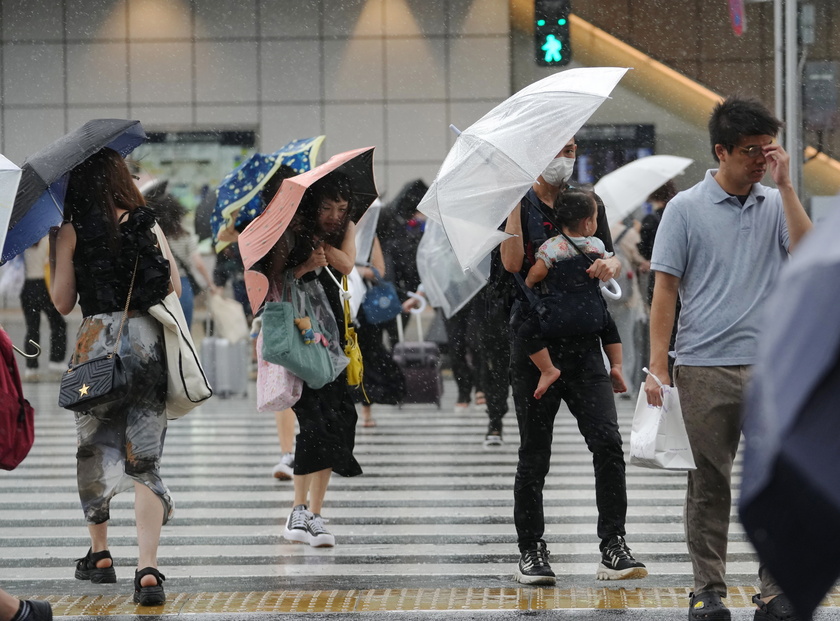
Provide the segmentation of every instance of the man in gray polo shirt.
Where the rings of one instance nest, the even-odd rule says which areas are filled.
[[[731,498],[731,473],[740,437],[740,407],[751,365],[755,364],[760,314],[785,259],[812,225],[790,181],[790,156],[774,141],[782,124],[758,101],[731,97],[716,106],[709,120],[712,153],[720,168],[707,171],[704,180],[671,200],[663,215],[654,246],[650,269],[657,271],[650,321],[650,371],[664,383],[669,383],[668,350],[678,294],[682,304],[676,343],[675,379],[697,469],[689,472],[685,509],[685,534],[694,574],[694,591],[690,598],[689,620],[727,621],[732,617],[720,598],[726,596],[725,570]],[[759,566],[761,593],[754,619],[795,619],[790,602],[763,566]],[[661,392],[650,376],[644,384],[649,403],[661,406]],[[759,183],[769,170],[777,190]]]

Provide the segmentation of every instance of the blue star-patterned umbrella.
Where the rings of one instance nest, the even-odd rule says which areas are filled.
[[[227,246],[229,242],[219,241],[218,237],[220,230],[234,225],[237,230],[241,230],[262,212],[265,207],[260,196],[261,190],[282,165],[287,165],[299,173],[309,171],[326,136],[321,135],[316,137],[294,140],[273,153],[269,154],[255,153],[232,172],[228,174],[219,186],[216,201],[210,221],[214,244],[217,252]]]

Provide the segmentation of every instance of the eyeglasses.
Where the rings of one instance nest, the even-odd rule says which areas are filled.
[[[754,145],[747,147],[737,147],[743,154],[752,159],[754,159],[764,154],[764,146],[760,145]],[[773,140],[771,142],[767,144],[773,144]]]

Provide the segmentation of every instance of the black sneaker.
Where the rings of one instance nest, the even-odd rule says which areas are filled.
[[[549,564],[548,559],[550,554],[544,542],[540,541],[532,548],[522,553],[518,564],[517,571],[514,577],[516,581],[523,584],[544,585],[552,585],[556,584],[556,577]]]
[[[306,505],[296,505],[293,509],[288,518],[285,527],[283,536],[286,540],[309,544],[311,541],[311,535],[308,526],[308,521],[312,518],[313,514],[307,510]]]
[[[503,446],[504,444],[503,438],[501,432],[489,432],[485,437],[483,444],[485,448]]]
[[[783,594],[776,596],[768,602],[764,602],[760,597],[760,593],[752,596],[752,600],[758,607],[754,616],[754,621],[799,621],[799,617],[796,613],[789,599]]]
[[[614,536],[606,545],[602,545],[602,558],[597,570],[596,579],[601,580],[620,580],[645,578],[648,574],[645,565],[635,560],[622,536]]]
[[[326,528],[324,524],[325,521],[320,514],[312,514],[307,523],[307,527],[310,534],[309,544],[313,547],[334,547],[335,543],[335,538]]]
[[[716,591],[706,591],[695,594],[690,592],[689,621],[731,621],[731,614],[727,607],[723,604],[721,596]]]

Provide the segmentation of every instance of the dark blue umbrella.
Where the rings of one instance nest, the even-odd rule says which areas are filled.
[[[89,122],[45,147],[26,160],[21,168],[22,175],[14,203],[8,231],[2,254],[2,263],[6,262],[44,237],[52,226],[60,224],[63,218],[63,202],[66,189],[67,175],[73,168],[104,147],[112,148],[124,157],[147,139],[139,120],[97,119]]]
[[[816,227],[797,248],[768,301],[766,327],[760,336],[759,359],[754,368],[744,411],[745,452],[740,510],[741,520],[758,553],[793,604],[801,618],[808,619],[840,575],[840,363],[840,321],[836,320],[840,302],[840,211]]]

